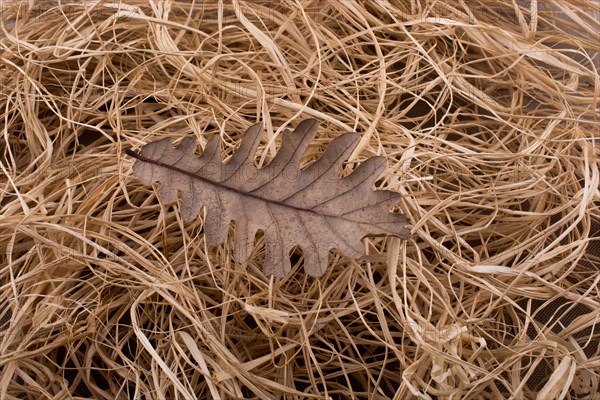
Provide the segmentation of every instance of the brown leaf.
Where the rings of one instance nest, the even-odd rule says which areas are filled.
[[[298,244],[303,249],[305,270],[311,275],[319,276],[323,274],[328,264],[329,249],[338,249],[345,255],[356,258],[363,254],[364,246],[361,240],[368,234],[386,234],[408,239],[410,233],[404,216],[388,211],[400,200],[400,195],[390,191],[373,191],[370,186],[383,170],[386,162],[385,157],[374,157],[367,160],[346,177],[339,178],[339,168],[358,143],[359,137],[356,133],[347,133],[335,139],[326,149],[322,157],[302,171],[299,167],[300,157],[316,134],[318,124],[313,120],[305,120],[292,132],[284,131],[281,149],[269,165],[261,169],[255,167],[253,161],[262,131],[261,124],[254,125],[245,132],[239,148],[225,165],[220,158],[221,145],[219,136],[213,136],[200,156],[195,156],[196,143],[194,138],[185,137],[177,148],[173,148],[170,138],[166,138],[143,146],[140,154],[127,149],[127,154],[137,158],[132,170],[145,185],[161,182],[160,196],[165,203],[177,201],[178,192],[182,192],[181,213],[185,222],[196,218],[202,207],[206,206],[205,238],[209,244],[218,245],[225,241],[230,221],[236,220],[234,237],[236,262],[245,262],[253,250],[255,233],[260,229],[264,230],[266,247],[265,274],[285,275],[290,269],[289,251]]]

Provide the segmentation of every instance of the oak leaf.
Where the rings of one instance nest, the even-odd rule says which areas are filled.
[[[368,235],[391,235],[407,239],[410,233],[405,216],[389,211],[400,199],[399,193],[383,190],[372,191],[371,185],[382,172],[386,162],[385,157],[371,157],[361,164],[348,176],[339,177],[339,169],[360,140],[357,133],[347,133],[333,140],[320,159],[301,171],[299,164],[301,156],[316,134],[318,124],[313,120],[305,120],[292,132],[286,130],[283,135],[281,147],[272,161],[264,168],[257,169],[254,164],[254,157],[262,132],[261,124],[251,126],[242,137],[241,144],[228,163],[223,163],[220,157],[221,149],[220,138],[217,134],[209,140],[201,156],[195,155],[196,140],[186,136],[175,149],[170,139],[166,138],[144,145],[139,154],[128,149],[127,154],[137,159],[133,166],[133,171],[145,185],[161,182],[160,194],[162,201],[168,204],[177,201],[179,191],[182,196],[180,210],[185,222],[197,217],[202,207],[206,207],[205,239],[209,244],[216,245],[225,242],[230,221],[235,220],[234,241],[234,255],[237,263],[248,260],[254,245],[256,231],[263,229],[267,251],[263,273],[281,277],[291,270],[289,251],[298,244],[303,250],[305,271],[312,276],[322,276],[328,264],[328,254],[331,249],[338,249],[342,254],[355,258],[360,257],[364,252],[363,238]]]

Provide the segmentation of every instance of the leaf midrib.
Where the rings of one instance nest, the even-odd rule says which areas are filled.
[[[299,207],[289,204],[266,198],[228,186],[222,184],[201,176],[194,173],[154,159],[146,157],[141,154],[136,152],[131,149],[126,149],[124,153],[140,161],[149,163],[161,167],[178,172],[193,178],[229,191],[235,192],[241,196],[245,196],[269,203],[272,203],[298,211],[311,213],[319,216],[341,218],[340,216],[336,215],[321,214],[313,210]]]

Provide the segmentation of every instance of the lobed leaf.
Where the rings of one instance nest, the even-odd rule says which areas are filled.
[[[258,170],[254,165],[253,159],[262,131],[261,123],[250,127],[244,134],[240,146],[228,163],[223,163],[220,157],[221,148],[219,136],[212,136],[200,157],[195,155],[196,141],[192,138],[184,138],[177,148],[173,148],[171,140],[167,138],[144,145],[139,154],[128,149],[127,153],[137,159],[133,166],[133,171],[145,185],[161,182],[160,197],[166,203],[175,202],[181,192],[181,212],[183,220],[190,221],[197,217],[202,207],[206,207],[205,238],[209,244],[216,245],[225,242],[229,224],[232,220],[236,221],[234,236],[234,255],[237,262],[245,262],[253,250],[255,234],[261,228],[264,232],[267,246],[264,273],[281,277],[290,271],[289,251],[298,244],[303,250],[305,269],[309,275],[318,276],[323,274],[328,264],[328,254],[332,248],[356,259],[364,253],[363,238],[368,235],[392,235],[407,239],[410,234],[405,216],[389,211],[401,199],[399,194],[386,190],[373,191],[370,187],[383,170],[386,160],[382,157],[374,157],[367,160],[346,177],[339,178],[339,169],[358,143],[359,137],[356,133],[347,133],[333,140],[321,158],[302,171],[299,165],[300,158],[318,131],[315,120],[304,120],[293,132],[284,131],[281,148],[270,164]]]

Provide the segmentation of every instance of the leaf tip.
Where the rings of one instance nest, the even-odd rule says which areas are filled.
[[[306,132],[316,132],[318,128],[318,121],[315,119],[308,119],[301,121],[297,126],[294,132],[300,132],[304,135],[306,135]]]

